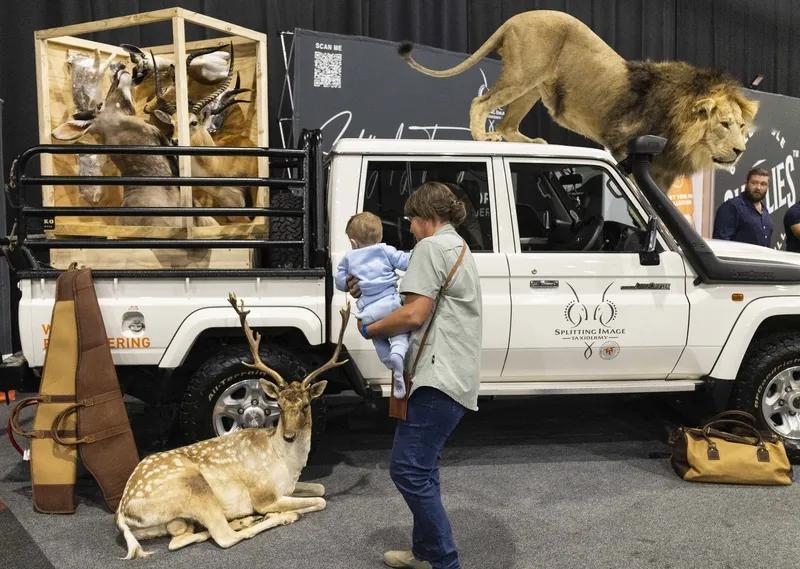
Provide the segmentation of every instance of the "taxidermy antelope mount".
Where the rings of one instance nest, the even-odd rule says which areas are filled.
[[[250,90],[239,88],[239,78],[234,89],[227,91],[233,77],[234,57],[232,44],[230,58],[226,77],[217,89],[197,102],[190,103],[189,116],[190,144],[194,146],[217,146],[208,129],[214,118],[236,103],[251,102],[235,99],[236,95]],[[255,177],[258,172],[258,163],[256,158],[251,156],[210,156],[196,155],[191,158],[191,174],[196,177]],[[208,205],[220,207],[242,207],[246,206],[245,189],[241,187],[207,187],[195,186],[193,190],[193,199],[196,205]],[[166,92],[161,90],[158,74],[155,74],[155,87],[156,105],[150,112],[165,125],[172,127],[173,132],[177,131],[177,117],[175,104],[166,101]],[[228,222],[249,222],[248,217],[228,216]]]
[[[214,84],[226,78],[229,59],[232,58],[233,47],[231,43],[230,53],[222,50],[223,46],[212,47],[198,50],[187,55],[186,63],[188,76],[201,84]],[[139,47],[128,44],[121,44],[120,47],[127,51],[134,66],[133,71],[133,79],[135,84],[140,84],[156,69],[160,72],[168,71],[173,64],[167,57],[157,56],[152,61]]]
[[[275,427],[245,429],[176,449],[151,455],[139,463],[127,483],[116,516],[116,524],[126,540],[128,560],[149,555],[137,540],[170,534],[169,550],[173,550],[211,538],[221,547],[226,548],[268,529],[297,521],[301,514],[325,509],[324,488],[321,484],[297,482],[310,449],[312,421],[310,402],[322,394],[327,384],[325,380],[314,382],[325,371],[343,365],[347,360],[337,361],[350,313],[350,305],[341,310],[342,325],[335,350],[329,361],[302,380],[285,381],[279,373],[266,365],[259,357],[260,334],[252,332],[246,320],[249,314],[231,293],[228,300],[238,314],[254,361],[244,365],[262,372],[273,381],[260,379],[260,386],[269,397],[277,400],[280,411],[279,421]],[[195,532],[195,523],[204,526],[204,530]]]

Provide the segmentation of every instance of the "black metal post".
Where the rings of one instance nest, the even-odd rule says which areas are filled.
[[[4,255],[0,254],[0,360],[2,360],[2,355],[11,353],[13,349],[12,341],[11,312],[11,301],[12,291],[10,273],[7,260]],[[0,197],[0,236],[4,237],[8,234],[6,204],[5,194]],[[0,175],[4,176],[2,153],[2,136],[3,132],[2,125],[3,102],[0,98]]]

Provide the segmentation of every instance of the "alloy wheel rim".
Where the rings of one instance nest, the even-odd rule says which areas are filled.
[[[800,366],[792,366],[781,371],[771,378],[764,389],[761,399],[761,412],[766,423],[772,431],[785,438],[800,441]]]
[[[232,384],[225,389],[216,400],[212,413],[212,422],[214,431],[217,436],[234,432],[246,428],[269,427],[275,425],[279,416],[279,408],[276,401],[267,398],[259,384],[259,379],[245,379]]]

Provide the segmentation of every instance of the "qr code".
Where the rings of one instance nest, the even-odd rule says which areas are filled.
[[[342,53],[332,53],[315,51],[314,62],[314,87],[337,88],[341,88],[341,79],[342,57]]]

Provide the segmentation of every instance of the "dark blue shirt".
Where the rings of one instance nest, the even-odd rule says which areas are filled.
[[[773,229],[772,221],[765,204],[761,213],[756,210],[754,205],[743,193],[720,205],[716,213],[713,234],[713,239],[721,239],[753,244],[768,247],[770,246]]]
[[[786,250],[793,252],[800,252],[800,239],[792,233],[791,226],[800,223],[800,203],[798,203],[789,208],[784,217],[784,226],[786,234]]]

